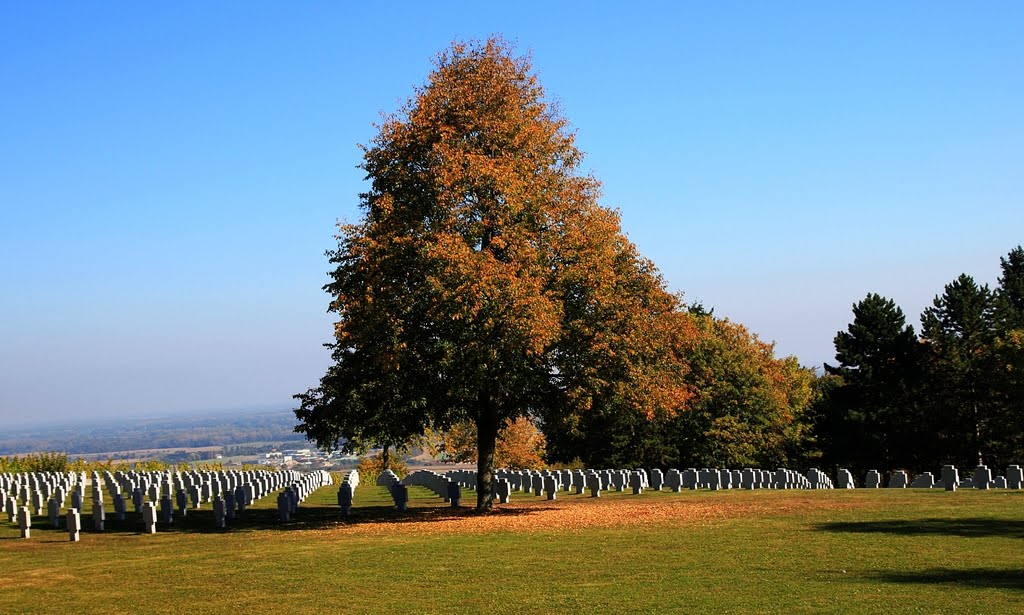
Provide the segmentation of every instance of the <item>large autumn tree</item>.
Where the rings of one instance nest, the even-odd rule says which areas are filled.
[[[578,172],[582,157],[567,123],[548,102],[528,62],[501,39],[454,44],[437,58],[436,68],[401,111],[384,121],[361,163],[372,185],[361,197],[362,220],[340,227],[338,250],[332,251],[331,311],[338,315],[332,347],[334,362],[317,387],[299,396],[298,428],[324,448],[351,440],[399,443],[427,429],[446,430],[466,420],[477,428],[478,509],[492,505],[496,439],[501,426],[526,415],[561,424],[604,405],[649,415],[676,412],[686,400],[689,391],[677,376],[682,366],[672,358],[661,316],[678,305],[650,263],[642,259],[621,231],[617,214],[598,205],[599,182]]]

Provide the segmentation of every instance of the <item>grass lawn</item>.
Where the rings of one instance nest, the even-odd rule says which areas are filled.
[[[1024,613],[1024,492],[960,490],[758,491],[607,493],[600,498],[560,494],[557,501],[521,495],[495,513],[479,516],[466,509],[453,512],[425,489],[410,488],[411,511],[396,513],[382,487],[359,486],[352,519],[341,521],[334,486],[321,489],[303,504],[294,522],[277,523],[274,496],[266,498],[226,531],[214,530],[209,505],[153,535],[142,535],[136,514],[119,524],[108,512],[108,532],[83,531],[80,543],[68,543],[66,531],[48,529],[45,517],[35,517],[31,539],[21,540],[15,525],[0,521],[0,613],[153,613],[157,612],[384,613],[652,612]],[[465,504],[475,503],[475,494],[467,491]],[[85,515],[82,528],[93,526]]]

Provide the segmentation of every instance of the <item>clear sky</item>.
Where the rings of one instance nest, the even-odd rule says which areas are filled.
[[[841,2],[498,3],[410,2],[371,8],[344,2],[3,2],[0,6],[0,415],[6,424],[275,405],[316,384],[330,358],[322,345],[332,333],[324,285],[336,219],[356,220],[362,181],[357,144],[369,141],[380,113],[394,111],[430,71],[432,57],[455,39],[501,34],[531,53],[542,83],[576,129],[587,169],[604,183],[606,205],[620,208],[628,236],[661,268],[669,287],[746,326],[811,367],[833,359],[832,337],[851,320],[851,305],[872,291],[894,298],[916,326],[921,309],[962,271],[994,284],[1000,258],[1024,239],[1024,2]]]

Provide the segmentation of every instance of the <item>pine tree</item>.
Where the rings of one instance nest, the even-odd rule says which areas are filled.
[[[1001,274],[995,296],[996,329],[1001,334],[1013,330],[1024,330],[1024,247],[1016,246],[1007,256],[1000,259]]]
[[[987,285],[978,285],[971,276],[963,274],[945,287],[943,295],[935,297],[932,307],[927,308],[922,316],[922,336],[928,346],[928,377],[931,407],[943,425],[944,448],[961,463],[983,463],[986,453],[991,451],[992,421],[999,412],[995,392],[998,385],[994,377],[993,350],[995,338],[994,314],[995,306],[994,298]]]
[[[882,464],[889,467],[914,468],[925,465],[930,454],[928,431],[918,406],[916,393],[920,379],[920,347],[912,326],[906,324],[905,313],[891,300],[872,292],[853,306],[854,321],[834,337],[837,366],[825,365],[826,372],[842,380],[828,391],[826,416],[821,419],[829,428],[822,438],[827,442],[826,455],[829,462],[862,470]]]
[[[1001,273],[995,293],[995,321],[994,376],[998,379],[996,391],[999,407],[996,419],[998,427],[993,434],[994,448],[1000,460],[1007,462],[1019,462],[1024,460],[1024,248],[1018,246],[1001,259]]]

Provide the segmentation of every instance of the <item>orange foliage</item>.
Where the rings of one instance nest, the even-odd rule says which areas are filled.
[[[582,157],[567,121],[548,103],[527,58],[517,57],[501,38],[455,45],[437,57],[435,70],[399,113],[384,119],[373,142],[364,149],[363,169],[373,184],[361,198],[365,217],[357,224],[339,226],[339,249],[332,253],[331,311],[337,312],[335,362],[318,388],[301,397],[300,431],[331,444],[337,440],[398,444],[431,424],[448,427],[468,420],[484,432],[479,447],[486,467],[498,430],[529,411],[557,430],[596,407],[653,416],[670,416],[685,408],[693,394],[685,380],[686,365],[674,356],[676,297],[668,293],[654,265],[643,258],[621,230],[617,213],[598,204],[600,182],[578,172]],[[534,438],[524,450],[542,450]]]
[[[498,435],[495,454],[496,466],[515,469],[534,469],[546,467],[543,458],[546,445],[546,439],[534,422],[527,417],[521,417],[514,420],[506,420]],[[478,450],[475,426],[469,422],[461,422],[452,426],[449,430],[433,435],[431,449],[433,453],[443,455],[446,461],[453,463],[475,463],[478,458]]]

